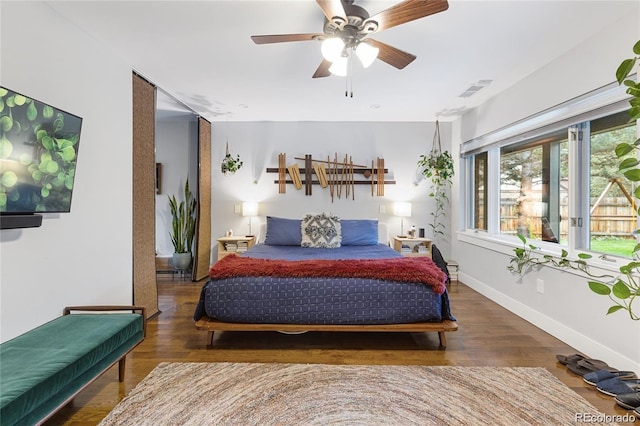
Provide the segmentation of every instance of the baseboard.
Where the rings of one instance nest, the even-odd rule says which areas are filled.
[[[609,364],[621,369],[640,372],[640,363],[609,349],[586,335],[580,333],[516,300],[465,274],[460,271],[459,276],[460,281],[469,287],[544,331],[573,347],[578,351],[594,358],[606,360]],[[455,315],[455,304],[453,306]]]

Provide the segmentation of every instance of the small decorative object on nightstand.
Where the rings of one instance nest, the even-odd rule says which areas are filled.
[[[394,249],[400,253],[405,256],[424,256],[431,257],[431,248],[432,240],[427,238],[404,238],[396,236],[394,239]]]
[[[218,243],[218,260],[232,253],[243,253],[248,249],[254,246],[255,242],[255,236],[231,236],[229,237],[221,237],[217,239]]]

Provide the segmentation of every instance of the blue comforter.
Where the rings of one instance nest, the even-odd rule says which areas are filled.
[[[257,277],[239,276],[234,278],[210,279],[204,286],[193,318],[197,321],[205,315],[224,322],[285,324],[385,324],[423,322],[439,322],[445,319],[455,320],[450,311],[448,292],[438,296],[428,286],[411,283],[362,278],[272,277]],[[343,246],[337,249],[307,248],[296,246],[277,246],[260,244],[251,248],[241,256],[258,258],[295,260],[318,259],[361,259],[401,257],[400,253],[383,244],[364,246]]]

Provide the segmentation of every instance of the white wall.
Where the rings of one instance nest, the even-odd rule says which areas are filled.
[[[230,123],[213,123],[212,176],[212,237],[215,255],[215,239],[223,235],[226,229],[233,229],[235,234],[242,235],[249,233],[249,220],[234,212],[234,206],[244,201],[259,201],[259,218],[253,219],[253,232],[258,228],[258,222],[264,222],[267,215],[294,218],[298,218],[309,212],[332,212],[342,218],[376,218],[387,224],[391,235],[400,234],[400,218],[393,216],[393,201],[412,201],[412,217],[404,220],[405,230],[412,225],[425,228],[427,238],[431,236],[429,225],[434,202],[428,197],[429,187],[427,180],[414,187],[413,182],[419,156],[430,152],[436,123],[332,122],[235,122]],[[288,166],[296,163],[302,168],[305,162],[293,159],[310,153],[314,159],[324,160],[337,154],[340,162],[347,153],[355,164],[368,166],[379,157],[384,158],[386,167],[391,174],[387,179],[396,181],[396,185],[386,185],[384,197],[371,196],[371,185],[355,185],[355,200],[335,197],[332,203],[329,188],[323,189],[318,185],[313,185],[311,197],[289,183],[284,194],[278,194],[277,173],[266,173],[266,168],[278,168],[278,153],[286,153]],[[239,154],[244,163],[243,168],[234,175],[226,176],[220,172],[220,164],[224,156],[227,137],[232,156]],[[443,150],[450,149],[450,123],[440,123]],[[445,255],[449,254],[449,238],[436,240]],[[447,232],[452,231],[447,217]],[[383,214],[379,212],[381,206],[387,211]]]
[[[46,5],[39,2],[1,2],[0,84],[4,86],[83,117],[83,124],[78,154],[76,178],[71,213],[46,215],[40,228],[0,231],[1,268],[0,277],[0,340],[4,341],[60,315],[65,306],[92,304],[130,304],[132,300],[132,218],[131,67],[102,45],[91,39],[61,18]]]
[[[619,368],[640,371],[640,322],[631,320],[621,312],[605,316],[610,303],[607,298],[596,295],[589,290],[586,278],[545,267],[522,277],[511,275],[507,270],[511,248],[477,239],[471,234],[459,233],[454,239],[452,246],[460,265],[462,281],[526,319],[590,356],[602,359]],[[637,13],[606,29],[592,39],[527,78],[504,93],[464,116],[461,122],[454,125],[453,142],[457,144],[500,128],[510,123],[615,81],[615,71],[622,59],[632,56],[632,46],[640,38]],[[545,281],[545,294],[536,293],[536,281],[539,277]],[[456,210],[456,217],[461,217],[463,212]],[[456,313],[462,317],[465,313]]]

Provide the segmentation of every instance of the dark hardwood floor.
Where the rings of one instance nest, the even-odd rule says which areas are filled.
[[[615,404],[612,397],[601,394],[556,361],[555,354],[574,354],[576,350],[514,315],[461,283],[449,285],[452,309],[460,327],[457,332],[447,333],[447,350],[438,349],[438,333],[338,333],[318,332],[294,335],[266,332],[236,332],[216,333],[213,347],[207,347],[207,332],[195,330],[192,317],[202,284],[159,276],[158,281],[160,315],[148,322],[147,339],[127,357],[125,382],[119,384],[117,364],[84,390],[69,404],[48,421],[45,425],[95,425],[154,368],[161,362],[265,362],[351,364],[492,366],[519,366],[544,367],[605,414],[620,415],[631,413]]]

